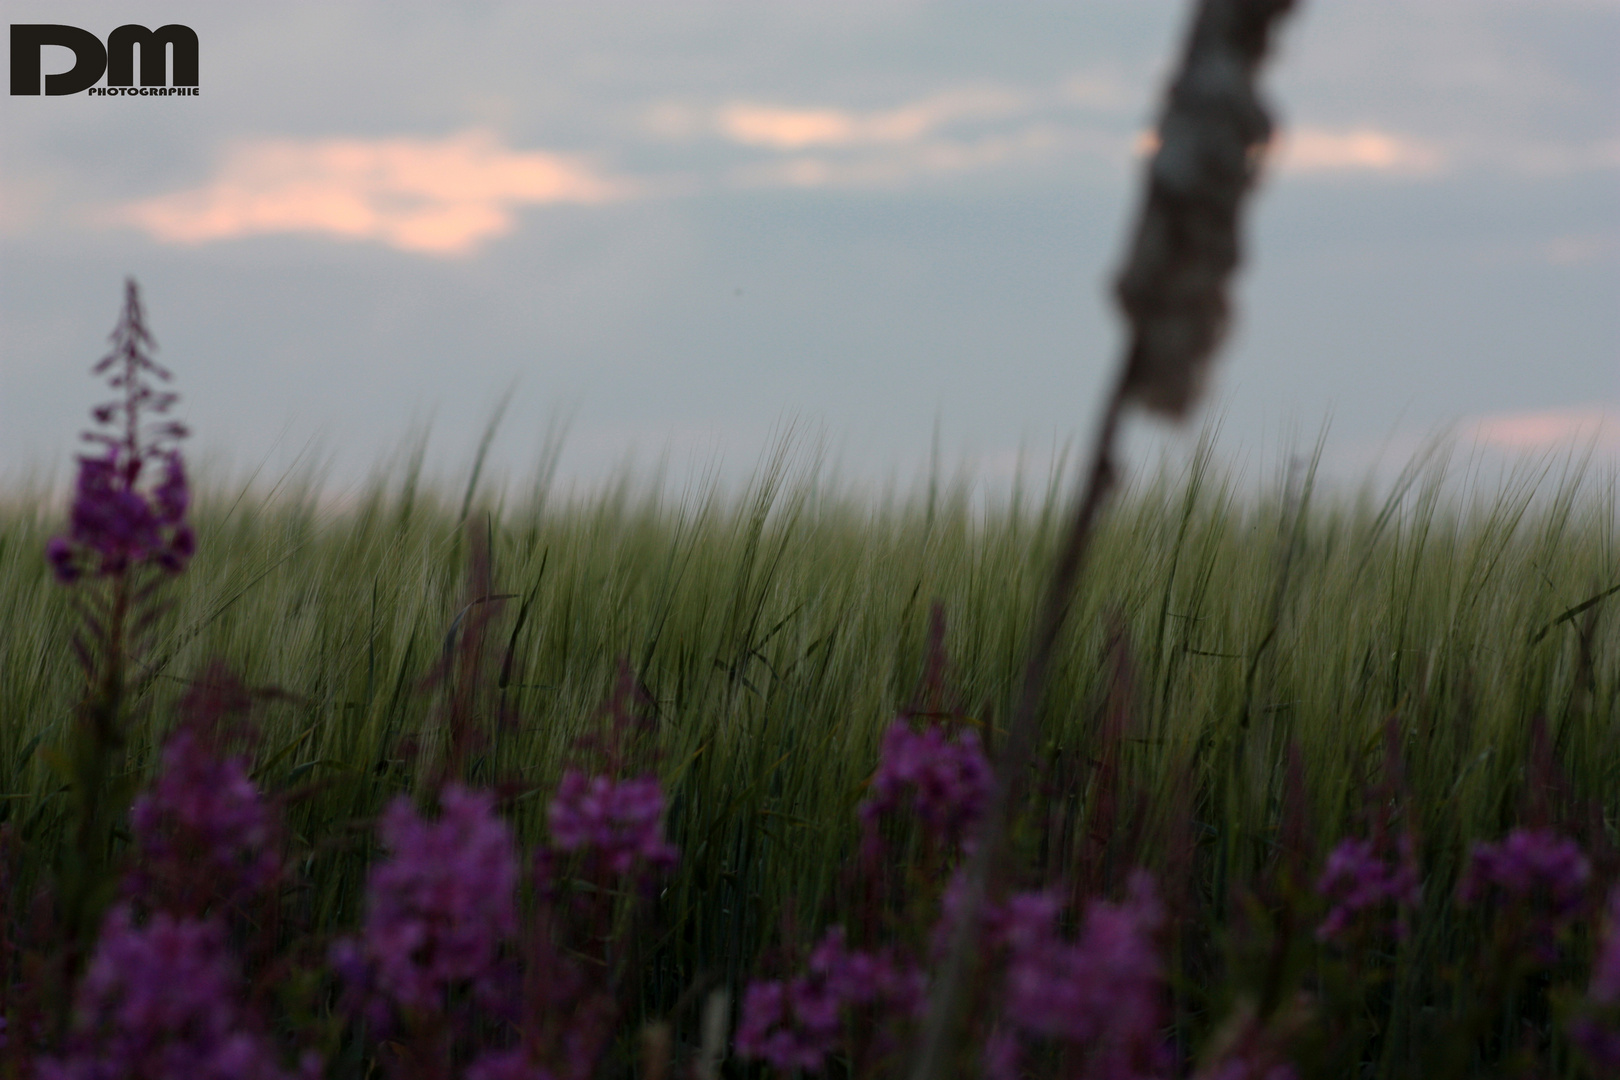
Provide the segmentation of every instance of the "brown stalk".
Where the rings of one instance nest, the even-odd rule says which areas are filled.
[[[1038,613],[1019,701],[998,757],[996,783],[966,875],[966,885],[945,961],[934,980],[912,1080],[942,1080],[951,1075],[978,951],[980,915],[991,892],[1004,877],[1009,826],[1036,741],[1039,713],[1057,646],[1097,517],[1116,483],[1115,441],[1128,402],[1175,420],[1184,419],[1201,394],[1209,363],[1230,322],[1227,284],[1240,259],[1238,224],[1244,197],[1254,184],[1272,126],[1254,85],[1278,21],[1292,9],[1295,0],[1200,0],[1158,126],[1158,146],[1148,166],[1146,193],[1126,262],[1116,281],[1116,297],[1130,325],[1131,337],[1097,429],[1088,469],[1080,476],[1067,533]]]

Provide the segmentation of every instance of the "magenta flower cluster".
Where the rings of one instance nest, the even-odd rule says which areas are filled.
[[[1470,904],[1490,898],[1505,899],[1510,909],[1528,916],[1531,921],[1531,950],[1540,963],[1553,963],[1557,957],[1556,939],[1584,906],[1592,868],[1578,844],[1552,830],[1520,828],[1513,831],[1498,844],[1475,844],[1467,870],[1459,885],[1459,900]]]
[[[80,467],[71,511],[69,532],[47,542],[46,557],[59,580],[71,583],[88,571],[94,575],[121,575],[134,565],[150,562],[172,572],[179,572],[195,552],[195,536],[185,517],[190,499],[184,463],[179,451],[165,444],[187,435],[184,425],[170,422],[148,427],[144,417],[166,412],[177,400],[174,394],[156,390],[150,380],[172,378],[148,353],[154,342],[147,332],[135,282],[127,282],[125,310],[112,336],[113,350],[94,367],[94,374],[108,374],[108,382],[121,398],[92,410],[98,424],[111,426],[112,432],[85,432],[85,440],[103,446],[102,454],[79,457]],[[145,490],[142,475],[160,463],[163,476]]]
[[[1051,941],[1056,923],[1063,910],[1063,901],[1051,890],[1014,893],[1001,902],[986,902],[980,911],[981,938],[987,948],[1015,952],[1036,948]],[[932,947],[936,960],[942,959],[958,922],[967,884],[964,872],[959,869],[946,885],[941,898],[941,916],[932,931]]]
[[[500,949],[516,930],[515,890],[519,873],[509,827],[494,813],[492,795],[451,784],[441,794],[442,815],[436,822],[422,819],[404,796],[394,801],[381,820],[380,832],[390,857],[372,869],[368,884],[368,910],[360,941],[341,941],[334,949],[333,964],[350,977],[362,980],[372,994],[403,1009],[427,1013],[442,1009],[446,991],[463,983],[483,991],[496,973]]]
[[[992,917],[992,925],[1008,952],[1005,980],[1004,1022],[1026,1035],[1056,1039],[1088,1051],[1086,1076],[1104,1080],[1134,1080],[1164,1075],[1169,1053],[1163,1042],[1165,979],[1156,939],[1165,918],[1152,878],[1140,870],[1131,876],[1125,900],[1117,904],[1095,900],[1087,907],[1078,937],[1070,942],[1058,935],[1058,904],[1048,893],[1015,897]],[[1013,1058],[1003,1050],[1003,1062]]]
[[[488,1051],[469,1064],[465,1076],[465,1080],[562,1080],[556,1074],[533,1061],[526,1050],[522,1046],[508,1050]]]
[[[184,1077],[190,1080],[283,1080],[287,1077],[259,1020],[239,999],[240,977],[229,955],[223,926],[214,919],[200,921],[156,913],[145,926],[136,926],[128,907],[117,907],[109,915],[75,998],[75,1026],[64,1055],[40,1061],[35,1074],[37,1080],[141,1080]],[[307,1061],[301,1072],[304,1077],[319,1077],[318,1061]]]
[[[869,822],[907,805],[921,820],[931,836],[943,842],[963,841],[983,814],[995,779],[976,734],[968,729],[949,739],[940,725],[930,725],[918,733],[902,719],[889,727],[883,742],[880,765],[871,782],[871,794],[861,807],[862,818]]]
[[[69,583],[82,575],[81,555],[92,553],[96,558],[96,574],[119,574],[132,565],[150,561],[173,573],[181,570],[195,551],[194,533],[185,520],[189,495],[183,461],[177,450],[166,454],[164,479],[148,496],[137,489],[141,461],[125,461],[114,449],[102,458],[82,457],[70,518],[70,532],[47,542],[47,557],[59,579]]]
[[[615,874],[625,875],[640,866],[647,869],[667,868],[675,863],[678,851],[664,840],[662,829],[664,798],[659,782],[652,776],[617,781],[603,774],[590,777],[572,768],[565,773],[549,808],[549,825],[555,847],[564,852],[591,851]]]
[[[200,901],[216,898],[239,902],[262,892],[274,882],[280,871],[278,818],[251,781],[243,757],[221,757],[203,733],[190,724],[179,729],[165,744],[159,777],[131,806],[131,827],[143,857],[132,874],[131,887],[149,898],[177,892]]]
[[[819,1071],[841,1043],[844,1019],[850,1010],[867,1006],[891,1017],[911,1017],[921,1006],[925,987],[921,970],[900,960],[890,951],[872,952],[848,949],[842,927],[834,927],[810,953],[807,974],[785,981],[755,981],[745,992],[735,1039],[736,1053],[746,1059],[761,1060],[779,1069]]]
[[[1349,838],[1341,842],[1330,854],[1316,889],[1333,906],[1315,933],[1321,941],[1343,940],[1363,912],[1394,904],[1398,911],[1392,928],[1397,938],[1404,939],[1408,930],[1406,912],[1421,902],[1420,873],[1410,835],[1402,831],[1391,851],[1388,844],[1366,839]]]

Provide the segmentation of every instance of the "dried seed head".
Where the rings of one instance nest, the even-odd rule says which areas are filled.
[[[1131,326],[1124,394],[1152,412],[1182,420],[1202,395],[1211,358],[1222,341],[1230,320],[1228,282],[1241,257],[1238,230],[1243,197],[1253,184],[1271,132],[1271,121],[1257,94],[1253,79],[1268,48],[1275,22],[1293,6],[1293,0],[1209,0],[1201,6],[1157,133],[1157,148],[1149,164],[1147,194],[1126,263],[1116,282],[1116,296]]]

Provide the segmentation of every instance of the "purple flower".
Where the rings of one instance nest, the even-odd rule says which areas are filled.
[[[84,438],[103,447],[101,454],[81,456],[67,535],[53,538],[47,545],[47,558],[56,576],[65,583],[75,581],[88,570],[96,575],[121,575],[134,565],[150,561],[172,572],[182,570],[195,549],[195,536],[184,520],[190,499],[183,458],[169,443],[187,435],[184,426],[173,422],[152,427],[146,419],[169,410],[176,395],[154,391],[149,377],[167,380],[171,375],[152,360],[148,352],[153,343],[145,327],[136,285],[127,282],[125,311],[113,336],[114,350],[93,369],[96,374],[111,372],[109,382],[122,398],[91,410],[96,423],[110,426],[115,433],[86,432]],[[145,492],[140,482],[147,465],[163,462],[164,477]]]
[[[515,932],[517,867],[510,830],[493,811],[493,797],[485,792],[469,792],[452,783],[441,793],[442,815],[438,822],[421,819],[404,796],[394,801],[382,819],[380,832],[391,857],[373,869],[368,882],[368,911],[360,946],[348,941],[334,948],[333,964],[365,979],[374,994],[405,1009],[430,1012],[442,1009],[444,992],[456,983],[471,982],[475,986],[496,976],[499,950]]]
[[[898,961],[892,951],[868,952],[848,949],[844,929],[840,926],[831,928],[810,954],[808,965],[811,975],[820,978],[832,994],[844,1005],[882,1004],[902,1014],[915,1013],[923,1003],[924,982],[921,970]]]
[[[1053,940],[1055,927],[1064,905],[1053,889],[1013,894],[1000,903],[985,900],[980,913],[981,941],[986,949],[1005,950],[1015,953],[1038,949]],[[959,869],[946,885],[941,898],[941,915],[932,932],[933,957],[936,962],[943,959],[959,917],[967,882],[965,872]]]
[[[46,551],[47,559],[59,581],[65,584],[74,582],[82,575],[82,571],[76,563],[74,546],[64,537],[57,536],[48,541]]]
[[[924,989],[922,973],[914,967],[898,962],[891,952],[874,953],[848,949],[842,927],[833,927],[810,953],[808,973],[788,981],[756,981],[746,990],[735,1040],[736,1053],[743,1058],[762,1060],[779,1069],[819,1070],[839,1045],[844,1009],[875,1006],[890,1019],[913,1016],[922,1005]]]
[[[79,475],[70,515],[70,541],[100,554],[103,572],[118,572],[130,564],[142,561],[163,546],[158,520],[144,496],[132,488],[131,473],[115,448],[101,458],[81,457]]]
[[[120,574],[135,564],[151,561],[175,573],[182,569],[195,550],[195,535],[183,517],[190,501],[182,459],[177,451],[167,452],[166,476],[149,497],[136,488],[141,462],[113,446],[103,457],[81,457],[68,535],[55,537],[47,544],[47,557],[60,581],[70,582],[82,575],[84,556],[94,556],[95,573],[105,575]]]
[[[526,1051],[521,1046],[513,1049],[486,1052],[470,1064],[465,1075],[467,1080],[554,1080],[555,1075],[547,1069],[532,1062]]]
[[[614,874],[628,874],[639,862],[656,869],[673,865],[677,857],[677,850],[663,840],[662,828],[664,801],[661,788],[655,776],[619,781],[603,776],[588,777],[572,768],[565,773],[549,809],[549,825],[556,847],[564,851],[591,851],[601,858]]]
[[[987,940],[992,944],[1006,947],[1016,954],[1037,950],[1051,941],[1054,926],[1062,908],[1062,903],[1053,891],[1014,894],[1000,905],[991,905],[985,913]]]
[[[1593,1016],[1580,1016],[1570,1024],[1569,1033],[1571,1040],[1603,1075],[1614,1075],[1616,1070],[1620,1070],[1620,1026],[1612,1018],[1608,1022]]]
[[[1158,1033],[1162,1024],[1164,977],[1154,938],[1164,918],[1151,878],[1142,871],[1132,876],[1126,900],[1118,905],[1097,901],[1090,903],[1078,938],[1072,943],[1059,938],[1052,922],[1042,927],[1036,919],[1051,908],[1045,900],[1029,905],[1025,919],[1012,923],[1017,931],[1007,937],[1010,951],[1006,974],[1006,1021],[1030,1034],[1051,1037],[1088,1047],[1096,1075],[1113,1078],[1144,1077],[1158,1073],[1165,1063],[1165,1050]]]
[[[735,1050],[740,1058],[762,1060],[778,1069],[820,1070],[826,1059],[837,1047],[840,1030],[838,1001],[824,986],[802,976],[786,983],[778,981],[757,981],[750,984],[745,993],[734,1039]]]
[[[1546,908],[1549,915],[1562,919],[1574,917],[1583,902],[1592,867],[1577,844],[1548,829],[1515,829],[1499,844],[1475,844],[1471,862],[1460,886],[1460,895],[1464,902],[1475,902],[1493,887],[1514,898],[1533,899]]]
[[[1332,902],[1333,907],[1317,930],[1317,939],[1325,941],[1342,938],[1362,912],[1391,902],[1402,909],[1414,907],[1421,902],[1419,874],[1409,833],[1401,833],[1394,852],[1378,850],[1382,845],[1373,840],[1345,839],[1332,851],[1317,886],[1318,892]],[[1404,939],[1408,930],[1403,909],[1393,925],[1396,937]]]
[[[1556,937],[1579,912],[1584,903],[1592,867],[1578,845],[1549,829],[1517,829],[1499,844],[1475,844],[1469,866],[1459,885],[1459,900],[1471,904],[1492,895],[1504,896],[1511,904],[1528,910],[1533,922],[1532,953],[1539,962],[1550,963],[1557,959]]]
[[[1572,1021],[1569,1030],[1571,1039],[1594,1065],[1605,1074],[1620,1072],[1620,887],[1616,887],[1610,894],[1604,935],[1600,941],[1586,1000],[1584,1014]]]
[[[75,1024],[64,1056],[39,1062],[37,1080],[161,1080],[181,1076],[198,1080],[281,1080],[285,1075],[257,1019],[240,1003],[240,980],[227,952],[223,927],[215,920],[176,919],[159,912],[145,927],[134,927],[128,908],[117,907],[108,915],[96,949],[75,996]],[[303,1072],[319,1076],[319,1062],[308,1062]]]
[[[990,1033],[986,1039],[981,1055],[984,1075],[991,1080],[1018,1080],[1022,1076],[1024,1052],[1021,1039],[1015,1032],[1004,1026],[998,1025]]]
[[[249,777],[242,757],[221,758],[201,731],[186,725],[170,737],[163,752],[162,771],[152,786],[132,803],[131,824],[143,856],[130,882],[151,903],[187,898],[201,905],[213,897],[239,902],[264,890],[275,881],[282,867],[277,852],[278,822]]]
[[[895,722],[885,735],[880,764],[872,782],[872,794],[861,806],[861,817],[870,822],[882,814],[897,810],[907,798],[933,838],[948,842],[962,840],[984,812],[994,779],[975,732],[963,731],[950,740],[940,726],[933,725],[915,733],[905,720]]]

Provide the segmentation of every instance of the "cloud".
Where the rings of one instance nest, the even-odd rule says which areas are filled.
[[[1445,155],[1436,147],[1423,141],[1381,131],[1365,126],[1346,131],[1336,131],[1305,125],[1280,130],[1271,149],[1272,162],[1281,171],[1299,174],[1370,172],[1409,176],[1426,176],[1438,172],[1446,162]],[[1142,130],[1135,138],[1131,151],[1139,157],[1155,153],[1160,143],[1155,130]]]
[[[1080,111],[1119,112],[1134,100],[1120,77],[1108,70],[1073,72],[1049,88],[1020,88],[988,83],[963,84],[887,108],[861,110],[822,105],[792,105],[737,99],[707,106],[671,101],[656,103],[643,114],[644,129],[661,138],[683,141],[714,138],[740,146],[779,152],[897,146],[935,136],[953,125],[1018,123],[1040,115],[1051,118]]]
[[[485,240],[513,230],[515,208],[525,205],[601,203],[630,195],[634,187],[626,181],[602,176],[580,158],[540,151],[516,151],[503,146],[492,132],[473,130],[438,140],[411,138],[314,140],[266,139],[240,144],[229,152],[213,179],[205,186],[126,204],[115,215],[166,243],[194,244],[272,233],[310,233],[380,242],[402,250],[438,255],[463,255]]]
[[[1620,169],[1620,139],[1600,139],[1578,143],[1550,143],[1494,134],[1488,138],[1449,136],[1443,142],[1396,133],[1365,125],[1345,130],[1305,125],[1280,131],[1274,156],[1281,171],[1297,174],[1364,173],[1409,178],[1428,178],[1447,172],[1490,170],[1540,177]]]
[[[1507,450],[1544,450],[1573,445],[1582,446],[1590,442],[1598,447],[1610,450],[1620,450],[1620,406],[1594,404],[1561,409],[1497,414],[1480,418],[1464,428],[1465,434],[1470,434],[1481,444]]]
[[[1345,131],[1336,131],[1307,125],[1281,131],[1276,150],[1276,161],[1281,170],[1294,173],[1371,172],[1410,176],[1434,174],[1445,165],[1445,156],[1437,147],[1424,141],[1364,126]]]
[[[737,188],[782,187],[813,189],[895,189],[915,181],[1013,165],[1031,165],[1064,153],[1075,153],[1109,161],[1126,161],[1130,141],[1107,133],[1037,122],[1007,133],[966,140],[929,139],[894,147],[883,147],[856,154],[801,154],[750,163],[734,168],[727,178]]]
[[[1067,153],[1123,164],[1129,160],[1129,139],[1111,128],[1124,128],[1118,116],[1132,100],[1122,79],[1108,69],[1074,72],[1048,87],[1014,87],[990,83],[962,84],[884,108],[862,110],[822,105],[793,105],[738,99],[707,105],[668,101],[654,104],[642,114],[643,130],[659,138],[681,142],[708,140],[731,145],[742,157],[723,171],[723,183],[734,188],[783,187],[807,189],[895,189],[920,180],[993,168],[1028,167]]]
[[[810,147],[838,147],[903,143],[916,140],[954,122],[969,120],[995,120],[1029,113],[1031,104],[1027,95],[1002,87],[962,87],[889,110],[862,112],[829,108],[791,108],[736,102],[722,106],[714,116],[714,130],[723,137],[739,144],[779,150],[798,150]]]

